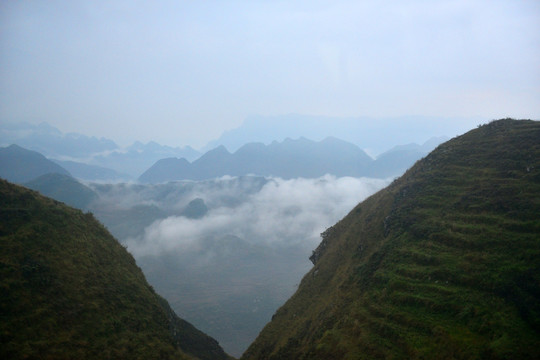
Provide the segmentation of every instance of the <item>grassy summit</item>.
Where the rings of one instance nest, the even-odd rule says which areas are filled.
[[[176,316],[165,300],[159,297],[149,285],[132,257],[91,214],[86,214],[24,188],[0,179],[0,359],[38,358],[43,359],[223,359],[228,357],[215,341]]]
[[[303,279],[296,294],[278,311],[244,355],[242,359],[363,359],[384,358],[443,359],[540,359],[540,122],[505,119],[482,126],[443,144],[386,188],[361,203],[342,220],[324,233],[322,242],[312,256],[315,266]]]

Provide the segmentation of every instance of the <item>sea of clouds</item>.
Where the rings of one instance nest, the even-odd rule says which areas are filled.
[[[367,178],[337,177],[328,175],[315,179],[298,178],[289,180],[251,176],[230,177],[201,181],[182,181],[151,185],[133,184],[93,185],[100,196],[95,211],[109,226],[117,231],[116,235],[134,256],[150,284],[169,301],[176,313],[219,341],[228,353],[239,356],[253,340],[279,307],[293,294],[301,279],[312,266],[309,257],[320,241],[320,233],[340,220],[362,200],[389,184],[391,179],[384,180]],[[195,214],[186,210],[194,200],[205,205]]]
[[[272,246],[283,246],[300,245],[315,248],[320,240],[319,234],[347,214],[354,206],[367,197],[388,184],[388,180],[346,177],[338,178],[329,175],[316,179],[297,179],[285,180],[277,178],[268,179],[259,191],[253,192],[251,183],[237,183],[231,187],[231,179],[227,178],[211,182],[207,182],[178,198],[178,202],[185,204],[188,198],[202,198],[210,209],[203,218],[195,219],[177,215],[158,220],[148,226],[140,236],[127,239],[125,243],[130,251],[136,258],[151,255],[155,256],[173,251],[201,251],[204,239],[229,235],[251,242]],[[238,195],[239,201],[234,201],[234,195]],[[229,198],[228,202],[219,199]],[[244,185],[247,191],[241,190]]]

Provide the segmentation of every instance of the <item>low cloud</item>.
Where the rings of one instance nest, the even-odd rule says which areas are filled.
[[[299,246],[316,247],[320,240],[319,235],[325,228],[332,225],[344,216],[358,203],[376,191],[387,185],[389,181],[379,179],[324,176],[317,179],[297,179],[285,180],[277,178],[271,179],[258,191],[246,194],[233,206],[229,203],[218,200],[231,194],[231,187],[214,183],[205,190],[200,188],[191,193],[191,197],[200,197],[208,204],[212,204],[207,215],[199,219],[191,219],[181,216],[172,216],[155,222],[146,228],[144,234],[138,237],[127,239],[126,244],[135,257],[151,255],[155,256],[172,251],[202,251],[203,241],[210,239],[217,239],[224,236],[233,236],[253,244],[259,244],[274,247]],[[230,181],[223,179],[215,182],[223,181],[227,185]],[[232,193],[239,193],[237,185]],[[177,200],[185,203],[185,197]]]

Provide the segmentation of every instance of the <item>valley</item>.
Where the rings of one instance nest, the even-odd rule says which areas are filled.
[[[254,349],[266,339],[269,330],[284,310],[279,308],[290,298],[292,302],[301,294],[310,276],[323,278],[319,262],[324,259],[328,242],[343,232],[340,220],[362,210],[357,205],[367,198],[366,203],[374,201],[372,195],[391,184],[387,191],[402,182],[414,184],[412,180],[342,176],[298,177],[289,178],[249,175],[215,177],[211,179],[179,180],[157,183],[101,183],[76,180],[68,172],[42,175],[30,181],[20,175],[32,168],[45,173],[56,165],[38,153],[17,147],[0,148],[0,159],[4,164],[5,176],[25,180],[24,184],[58,200],[93,213],[134,257],[149,283],[166,299],[177,314],[217,340],[228,354],[238,357],[253,343],[245,356],[252,357]],[[420,211],[407,215],[407,220],[396,220],[400,210],[394,209],[387,214],[383,226],[385,237],[397,226],[428,218],[433,222],[440,212],[429,212],[430,205],[423,205]],[[419,146],[396,146],[380,157],[388,159],[417,159]],[[436,156],[431,154],[411,168],[407,174],[439,164]],[[473,153],[480,157],[486,152],[478,139],[478,149],[463,150],[462,158],[474,160]],[[407,185],[399,194],[408,197],[426,189],[426,185]],[[501,121],[482,126],[483,130],[493,128],[497,125],[511,129],[526,122]],[[405,257],[424,258],[427,249],[408,249]],[[467,227],[466,223],[450,225],[433,225],[437,234],[444,228],[452,227],[456,229]],[[405,267],[398,273],[409,277],[414,273],[433,270],[411,270]],[[444,143],[434,153],[439,154],[455,147]],[[481,180],[480,175],[468,175],[461,169],[461,179],[474,178]],[[34,161],[37,165],[18,169],[16,164],[27,164]],[[380,202],[377,211],[387,211],[386,202]],[[363,235],[372,242],[381,235]],[[529,171],[535,169],[535,165],[527,162]],[[302,353],[319,354],[303,348]],[[370,273],[360,277],[366,282]],[[339,295],[343,291],[327,290]],[[17,163],[10,160],[16,153]],[[256,341],[256,336],[269,323]],[[339,258],[346,259],[340,249]],[[375,305],[363,303],[368,309]],[[367,245],[360,245],[361,253]],[[433,191],[445,183],[440,182]],[[353,249],[359,245],[346,245]]]

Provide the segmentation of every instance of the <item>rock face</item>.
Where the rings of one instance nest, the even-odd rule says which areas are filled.
[[[295,295],[280,308],[242,358],[249,359],[369,359],[377,358],[448,359],[488,358],[499,359],[540,359],[540,220],[540,122],[503,119],[480,127],[441,145],[388,187],[361,203],[327,233],[313,255],[314,267],[303,279]]]
[[[227,359],[226,355],[215,340],[207,336],[176,316],[165,300],[158,296],[148,283],[132,257],[90,213],[84,213],[22,187],[0,180],[0,285],[2,292],[0,299],[0,358],[7,359],[39,358],[76,359]]]

